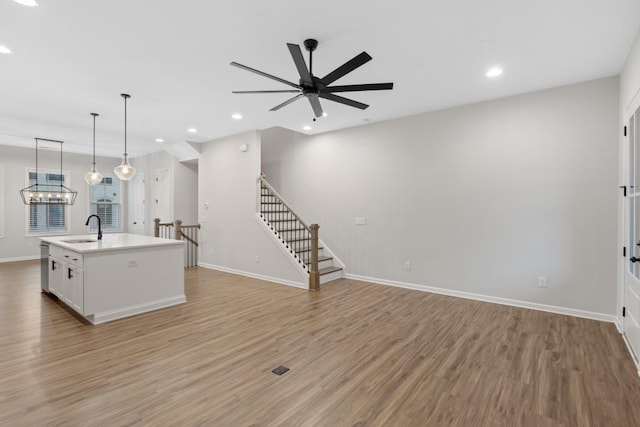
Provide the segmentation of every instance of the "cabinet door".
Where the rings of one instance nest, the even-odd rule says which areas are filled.
[[[83,314],[84,302],[84,293],[83,270],[79,268],[71,266],[67,264],[66,269],[67,273],[64,282],[64,301],[75,310],[82,314]]]
[[[48,265],[49,272],[48,276],[49,284],[49,291],[60,298],[62,298],[62,282],[64,271],[64,267],[63,263],[59,260],[53,257],[49,257],[49,267]]]

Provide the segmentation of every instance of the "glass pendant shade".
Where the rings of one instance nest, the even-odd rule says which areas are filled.
[[[96,170],[95,153],[95,121],[98,114],[96,113],[90,113],[93,117],[93,157],[92,170],[84,175],[85,181],[90,185],[95,185],[99,184],[102,180],[102,175]]]
[[[115,173],[120,180],[129,181],[134,177],[136,173],[136,169],[128,163],[127,144],[127,100],[131,96],[127,94],[120,94],[124,99],[125,111],[124,130],[125,128],[124,137],[125,147],[125,151],[123,155],[123,159],[121,164],[114,169]]]
[[[131,180],[136,174],[136,169],[132,166],[131,166],[128,161],[126,153],[123,158],[122,163],[114,169],[114,171],[118,178],[125,181]]]
[[[103,176],[98,172],[96,171],[94,166],[91,172],[87,172],[84,176],[85,181],[90,185],[95,185],[99,184],[102,180]]]

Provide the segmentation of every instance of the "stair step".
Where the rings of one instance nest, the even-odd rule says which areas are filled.
[[[298,220],[294,219],[280,219],[276,220],[269,220],[269,222],[295,222]]]
[[[318,270],[319,275],[321,276],[342,270],[342,268],[333,266],[334,267],[328,267]]]
[[[288,232],[302,231],[307,230],[304,228],[297,228],[293,229],[277,229],[275,230],[279,233]]]
[[[264,205],[279,205],[283,203],[279,202],[262,202],[261,200],[261,204]]]
[[[333,259],[333,257],[329,256],[319,256],[318,259],[318,263],[320,263],[324,261],[328,261]],[[306,264],[309,265],[310,265],[310,262]]]
[[[293,248],[296,253],[300,253],[311,252],[311,249],[307,248],[305,248],[297,249]],[[324,247],[320,246],[318,247],[318,251],[322,250],[323,248]]]

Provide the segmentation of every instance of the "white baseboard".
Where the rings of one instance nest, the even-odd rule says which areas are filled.
[[[219,266],[202,262],[198,262],[198,266],[214,270],[217,270],[233,274],[235,274],[270,282],[294,287],[304,289],[308,289],[308,284],[305,283],[292,281],[263,275],[255,273],[238,270],[226,267]]]
[[[8,258],[0,259],[0,263],[18,262],[21,261],[37,260],[41,258],[40,257],[39,254],[35,256],[28,256],[22,257]]]
[[[148,312],[184,303],[186,302],[186,297],[182,295],[174,297],[152,302],[145,304],[127,307],[122,309],[99,313],[85,317],[93,324],[99,324],[114,320]]]
[[[616,324],[617,320],[616,316],[600,313],[536,303],[471,293],[460,291],[409,283],[388,280],[350,274],[344,274],[345,278],[368,282],[397,287],[427,292],[468,299],[500,304],[566,315],[583,318],[608,322]]]
[[[620,334],[624,334],[623,328],[619,318],[616,317],[616,321],[614,323],[617,330]]]

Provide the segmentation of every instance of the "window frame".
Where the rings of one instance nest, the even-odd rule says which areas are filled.
[[[123,185],[123,181],[114,175],[104,175],[103,180],[110,178],[118,181],[118,185],[119,203],[103,203],[102,205],[118,206],[119,213],[118,218],[119,220],[117,228],[109,228],[105,227],[106,224],[102,221],[101,226],[103,233],[119,233],[123,231],[123,198],[124,200],[123,193],[124,188]],[[93,190],[102,184],[97,184],[94,186],[88,185],[89,189],[88,196],[88,216],[93,214],[92,207],[95,203],[96,207],[96,213],[97,215],[100,204],[92,202],[93,198]],[[97,221],[90,221],[88,228],[88,232],[97,232]]]

